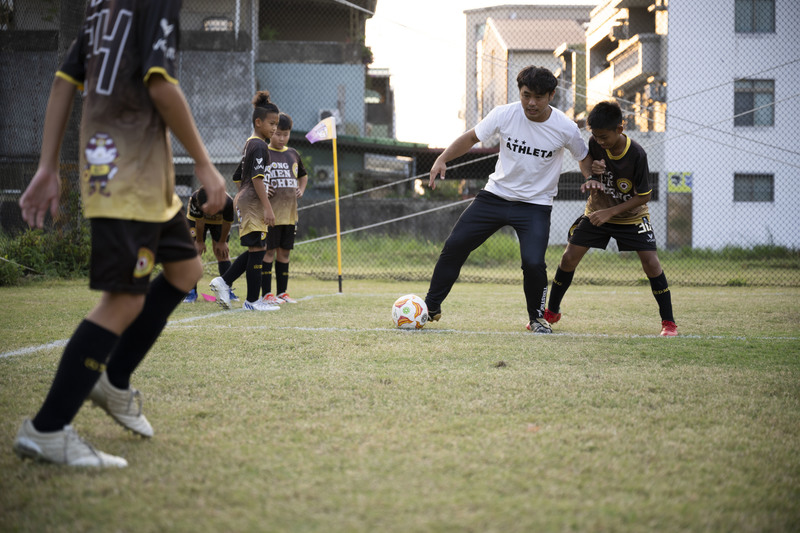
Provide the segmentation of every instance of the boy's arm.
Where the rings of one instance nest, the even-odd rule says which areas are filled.
[[[52,216],[56,216],[58,208],[60,192],[59,161],[60,149],[71,112],[76,86],[60,77],[55,77],[52,84],[44,121],[42,146],[37,171],[19,201],[23,219],[32,227],[42,228],[46,214],[49,208]]]
[[[215,256],[222,257],[222,260],[229,260],[229,249],[227,241],[232,224],[227,221],[222,221],[221,227],[220,238],[218,242],[213,242],[213,245]]]
[[[296,196],[298,199],[303,197],[307,185],[308,179],[307,174],[298,178],[298,186],[296,192]]]
[[[624,202],[611,207],[593,212],[588,217],[591,223],[596,226],[599,226],[607,222],[615,216],[628,210],[630,210],[647,203],[651,197],[651,193],[649,192],[642,195],[636,195]]]
[[[200,255],[206,252],[205,235],[205,220],[201,217],[195,221],[195,247]]]
[[[593,169],[593,164],[597,164],[598,162],[593,160],[590,151],[585,158],[579,162],[580,170],[586,181],[580,186],[581,193],[590,192],[596,190],[603,192],[604,188],[601,182],[596,179],[592,179],[595,173]],[[604,164],[604,161],[600,160],[599,162]]]
[[[207,202],[201,206],[204,212],[215,213],[223,208],[225,201],[225,193],[224,180],[210,160],[207,150],[203,144],[183,93],[179,86],[169,82],[161,74],[155,73],[148,78],[148,88],[150,96],[159,113],[164,120],[167,126],[175,135],[195,162],[195,173],[206,191],[207,195]]]
[[[253,186],[264,208],[265,217],[264,219],[266,224],[271,227],[275,225],[275,216],[268,198],[267,190],[265,184],[266,178],[257,177],[253,180],[257,180],[261,183],[254,183]]]
[[[436,160],[430,170],[429,187],[435,191],[435,179],[438,174],[441,179],[445,179],[446,163],[467,153],[479,140],[473,128],[461,135],[448,146]]]

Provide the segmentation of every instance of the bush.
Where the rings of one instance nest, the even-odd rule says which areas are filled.
[[[11,262],[0,260],[0,286],[8,286],[17,284],[22,274],[22,268]]]
[[[5,262],[0,266],[0,285],[7,285],[17,283],[22,274],[34,274],[63,278],[83,276],[88,275],[91,246],[88,225],[74,225],[70,228],[56,228],[45,232],[39,229],[29,230],[12,239],[5,240],[1,245],[0,255],[25,267],[24,271],[15,265]],[[13,275],[17,268],[17,276]]]

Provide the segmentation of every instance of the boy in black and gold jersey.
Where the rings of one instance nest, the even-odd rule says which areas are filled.
[[[275,215],[275,226],[267,233],[267,246],[262,269],[262,291],[263,301],[275,305],[286,303],[298,303],[287,293],[289,273],[289,257],[294,245],[298,212],[298,200],[304,194],[308,179],[307,173],[298,152],[293,148],[287,146],[293,125],[291,117],[285,113],[281,113],[276,133],[270,139],[269,147],[270,153],[270,177],[269,196]],[[272,265],[275,259],[276,296],[271,291]]]
[[[563,254],[552,284],[548,307],[545,311],[545,319],[553,325],[561,319],[560,303],[570,285],[576,268],[590,247],[605,249],[611,237],[615,238],[620,251],[636,251],[650,283],[662,320],[661,336],[677,336],[677,327],[674,321],[669,286],[658,258],[655,238],[651,225],[647,204],[652,194],[648,180],[649,170],[645,150],[623,133],[622,111],[616,102],[600,102],[592,110],[586,120],[593,136],[589,139],[589,154],[592,158],[592,180],[599,180],[603,188],[593,188],[587,201],[584,214],[578,218],[570,229],[567,248]],[[585,183],[581,188],[583,193],[588,189]]]
[[[266,238],[268,227],[274,226],[275,216],[268,198],[268,182],[270,157],[267,142],[276,131],[280,113],[278,107],[269,100],[269,91],[258,91],[253,100],[254,108],[252,118],[253,134],[245,143],[241,162],[233,178],[240,185],[235,200],[235,206],[238,214],[240,243],[248,248],[248,252],[241,254],[224,274],[213,279],[210,284],[211,289],[216,293],[217,301],[224,309],[230,308],[230,286],[242,273],[246,273],[247,289],[247,298],[243,305],[245,310],[264,311],[279,310],[280,306],[267,304],[260,299],[262,261],[266,248]]]
[[[191,195],[188,202],[187,219],[192,237],[199,255],[202,257],[206,250],[206,234],[210,234],[212,239],[212,249],[217,262],[219,274],[223,275],[231,265],[229,253],[228,242],[231,227],[234,220],[234,214],[233,199],[226,193],[225,205],[222,210],[216,213],[206,213],[202,207],[207,201],[206,191],[201,187]],[[183,303],[194,303],[198,298],[196,285],[184,299]],[[238,299],[231,289],[229,298],[234,301]]]
[[[195,173],[209,195],[204,209],[214,213],[223,207],[225,192],[223,179],[212,164],[198,132],[184,96],[175,78],[180,1],[117,0],[88,2],[79,36],[72,44],[52,84],[44,122],[41,152],[37,171],[19,202],[24,219],[32,226],[42,227],[47,209],[55,215],[59,200],[59,154],[76,89],[83,91],[80,162],[83,211],[91,226],[90,288],[102,291],[100,301],[76,329],[63,352],[51,389],[36,416],[23,422],[13,446],[18,456],[74,466],[127,467],[125,459],[98,451],[79,437],[70,423],[87,397],[121,425],[142,436],[153,436],[153,430],[141,411],[141,396],[128,381],[165,326],[169,315],[202,275],[202,266],[190,235],[175,184],[169,133],[170,129],[195,161]],[[150,275],[156,262],[163,263],[163,271],[150,283]]]

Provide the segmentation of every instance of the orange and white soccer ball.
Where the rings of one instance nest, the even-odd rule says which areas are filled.
[[[428,319],[428,309],[423,299],[413,293],[399,297],[394,303],[392,307],[392,318],[395,326],[400,329],[420,329],[424,326]]]

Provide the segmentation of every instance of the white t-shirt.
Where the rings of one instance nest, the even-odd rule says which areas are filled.
[[[580,162],[587,154],[589,149],[581,136],[577,125],[562,112],[552,107],[550,117],[544,122],[535,122],[526,118],[520,101],[495,107],[474,129],[479,140],[484,141],[499,132],[501,136],[500,151],[495,170],[490,176],[484,189],[504,199],[551,206],[558,189],[558,181],[561,172],[564,148],[568,149],[574,158]]]

